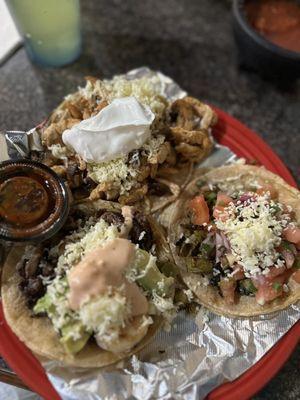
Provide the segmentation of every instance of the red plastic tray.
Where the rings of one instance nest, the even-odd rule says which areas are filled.
[[[229,400],[233,399],[244,400],[248,399],[263,387],[279,370],[284,364],[293,351],[300,339],[300,322],[298,322],[262,359],[240,377],[232,382],[224,384],[209,394],[208,400]],[[254,160],[263,165],[269,170],[279,175],[291,185],[296,186],[296,183],[288,170],[280,159],[260,137],[234,118],[220,110],[216,109],[219,116],[219,121],[214,130],[214,135],[218,142],[227,146],[239,156],[244,157],[249,160]],[[13,333],[5,321],[1,305],[0,303],[0,353],[10,366],[29,387],[40,395],[46,400],[58,400],[60,399],[47,378],[41,364]]]

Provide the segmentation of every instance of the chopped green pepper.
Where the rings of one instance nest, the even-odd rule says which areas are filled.
[[[173,278],[177,277],[177,276],[179,272],[177,266],[173,263],[169,261],[163,262],[161,262],[157,261],[157,265],[160,271],[167,277],[173,277]]]
[[[273,289],[277,291],[278,291],[282,288],[282,284],[278,282],[274,282],[272,285]]]
[[[202,243],[201,246],[201,253],[203,256],[208,258],[211,254],[212,250],[213,251],[214,248],[215,247],[207,243]]]
[[[299,270],[300,270],[300,256],[297,256],[294,261],[293,266],[294,269]]]
[[[62,328],[60,341],[63,345],[66,351],[71,354],[75,354],[77,353],[85,346],[91,335],[90,333],[86,332],[84,327],[80,321],[75,321],[71,322]],[[76,339],[73,338],[71,334],[75,332],[77,332],[79,337]]]
[[[204,231],[194,231],[190,237],[189,238],[190,242],[194,243],[192,244],[197,244],[201,242],[205,237],[206,235]]]
[[[249,295],[253,295],[257,292],[257,288],[256,288],[251,280],[252,279],[243,279],[238,282],[239,287],[239,291],[241,294],[249,296]]]
[[[206,192],[204,193],[204,197],[209,207],[210,206],[214,206],[216,202],[217,197],[217,193],[213,191],[209,191],[211,192]]]
[[[200,180],[196,181],[197,188],[198,187],[200,188],[204,186],[205,182],[204,180]]]
[[[275,203],[276,204],[272,204],[270,207],[270,211],[274,214],[276,214],[281,211],[281,209],[279,205]]]
[[[204,257],[197,257],[191,258],[193,257],[188,257],[187,260],[187,268],[189,272],[198,273],[202,273],[206,274],[212,271],[213,267],[213,265],[211,261]]]
[[[290,243],[286,241],[282,241],[281,244],[281,246],[285,249],[290,250],[292,249],[291,245],[292,247],[291,243]]]

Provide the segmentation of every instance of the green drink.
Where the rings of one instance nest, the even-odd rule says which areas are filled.
[[[47,66],[61,66],[69,63],[73,61],[79,56],[81,49],[80,14],[80,7],[79,0],[6,0],[11,13],[19,31],[24,38],[26,49],[30,57],[35,62]]]

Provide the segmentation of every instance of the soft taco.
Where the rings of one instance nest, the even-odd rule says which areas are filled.
[[[174,207],[169,229],[172,252],[176,262],[180,267],[183,280],[196,295],[200,303],[216,313],[229,316],[251,316],[269,313],[283,309],[300,299],[300,192],[277,176],[262,167],[235,164],[211,170],[202,176],[192,181]]]
[[[45,244],[26,248],[17,247],[10,254],[3,268],[1,293],[5,317],[12,330],[34,353],[49,359],[58,360],[68,365],[83,367],[103,367],[114,363],[141,349],[154,336],[162,321],[176,312],[173,302],[174,290],[174,279],[163,274],[159,268],[163,268],[169,263],[168,246],[157,224],[150,218],[128,206],[122,208],[117,204],[99,200],[95,202],[86,200],[73,207],[70,217],[59,237]]]
[[[86,86],[71,94],[55,109],[41,131],[41,136],[44,152],[38,156],[68,183],[75,199],[89,197],[93,200],[101,199],[115,200],[122,204],[134,204],[140,201],[144,202],[147,195],[149,202],[148,208],[155,210],[175,199],[181,187],[173,182],[173,177],[178,175],[178,167],[181,167],[180,175],[188,174],[191,164],[202,161],[212,151],[213,143],[210,132],[217,119],[215,112],[209,106],[194,98],[188,96],[181,99],[170,99],[161,94],[163,84],[158,76],[145,77],[129,80],[122,76],[117,76],[110,80],[102,80],[88,76]]]

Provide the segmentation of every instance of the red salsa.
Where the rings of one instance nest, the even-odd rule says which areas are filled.
[[[22,241],[35,240],[43,240],[53,235],[62,226],[68,214],[69,206],[67,193],[64,185],[53,171],[49,168],[39,163],[26,160],[20,160],[16,161],[7,161],[0,164],[0,238],[8,240]]]
[[[17,176],[4,181],[0,186],[0,217],[4,219],[7,223],[20,226],[25,225],[31,225],[41,220],[47,213],[49,202],[49,196],[44,186],[36,180],[27,176]]]
[[[300,3],[294,0],[254,0],[246,2],[246,13],[251,26],[270,41],[279,46],[295,52],[300,52]]]

